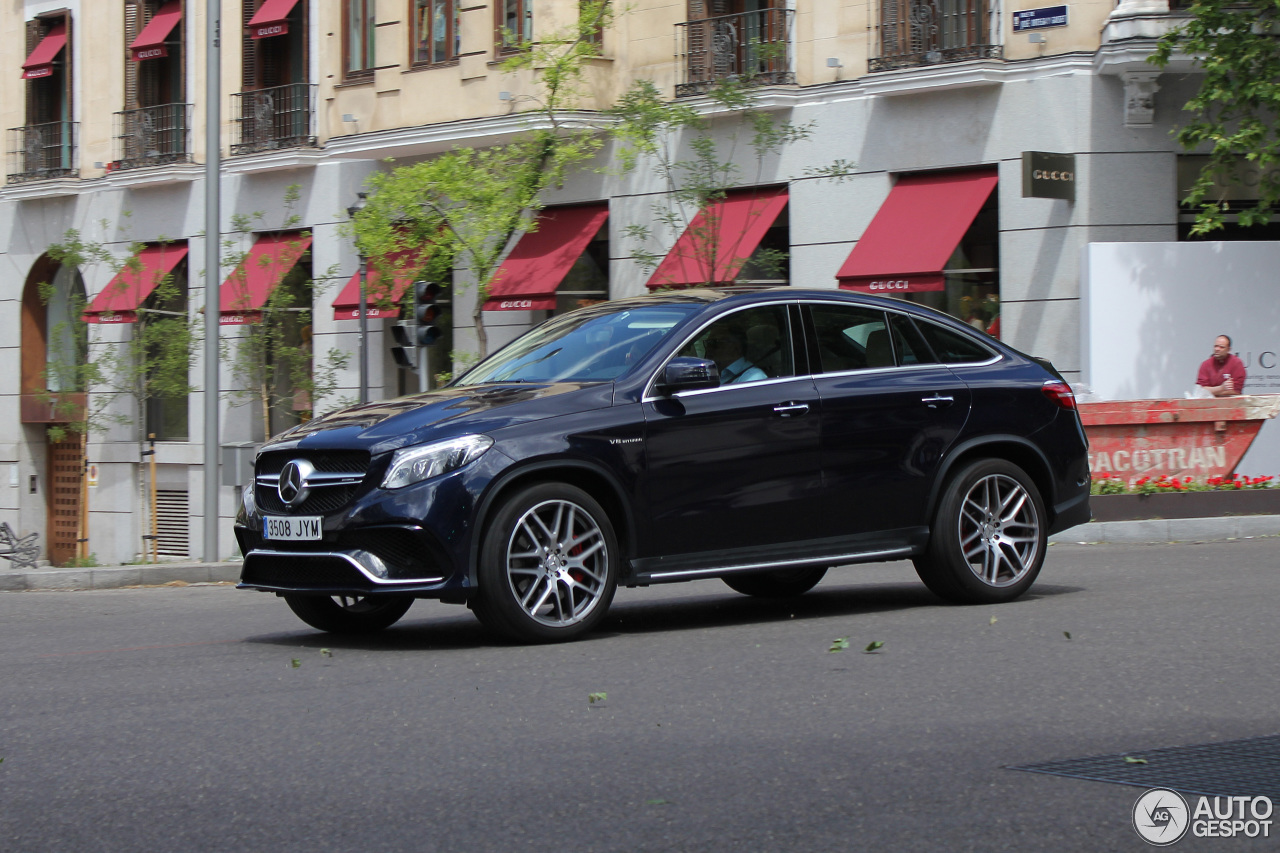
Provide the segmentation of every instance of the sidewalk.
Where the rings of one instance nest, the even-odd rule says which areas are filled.
[[[239,560],[215,563],[179,562],[67,569],[41,568],[30,570],[10,570],[6,564],[0,566],[0,591],[109,589],[124,587],[226,582],[233,583],[238,580],[241,566]],[[1161,519],[1115,522],[1091,522],[1048,537],[1051,543],[1112,544],[1141,544],[1215,541],[1280,535],[1280,515],[1259,515],[1165,520]]]
[[[0,591],[105,589],[138,586],[154,586],[177,583],[184,584],[222,582],[236,582],[239,578],[241,564],[238,560],[210,564],[197,562],[165,562],[150,564],[63,569],[50,567],[13,570],[6,563],[0,566]]]

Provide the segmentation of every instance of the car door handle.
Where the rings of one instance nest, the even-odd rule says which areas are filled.
[[[932,408],[940,408],[952,405],[954,402],[954,397],[939,394],[935,394],[934,396],[922,398],[922,402]]]
[[[808,404],[787,402],[773,407],[774,412],[783,417],[788,417],[801,416],[808,413],[810,407]]]

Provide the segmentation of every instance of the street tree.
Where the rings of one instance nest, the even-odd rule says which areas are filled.
[[[1208,160],[1182,203],[1198,210],[1192,233],[1200,236],[1222,227],[1228,206],[1223,189],[1247,176],[1258,187],[1255,205],[1237,211],[1242,227],[1267,223],[1280,197],[1280,124],[1280,39],[1276,34],[1280,21],[1280,5],[1274,0],[1190,0],[1187,21],[1162,37],[1150,62],[1166,68],[1177,55],[1190,56],[1202,76],[1198,92],[1183,108],[1191,117],[1175,130],[1175,138],[1187,150],[1209,149]]]
[[[193,352],[198,340],[198,329],[188,312],[185,287],[170,273],[144,283],[155,287],[137,308],[129,336],[118,342],[108,342],[89,334],[84,315],[86,302],[82,294],[72,293],[65,319],[47,332],[51,340],[66,342],[48,362],[45,388],[83,391],[87,395],[83,406],[64,394],[46,390],[47,400],[66,422],[48,427],[51,440],[62,441],[68,432],[84,435],[105,431],[113,425],[135,428],[135,440],[143,441],[142,427],[149,402],[186,400],[192,390],[189,381]],[[147,245],[133,242],[125,259],[118,258],[107,245],[85,237],[79,230],[72,229],[46,251],[53,260],[66,267],[81,270],[102,266],[111,270],[113,287],[129,287],[156,272],[144,269],[139,257]],[[47,303],[55,296],[53,283],[40,283],[41,298]]]
[[[352,228],[363,255],[373,259],[401,258],[419,268],[412,271],[439,279],[456,268],[468,270],[478,289],[472,316],[481,358],[488,349],[483,310],[489,288],[511,241],[535,226],[545,191],[559,185],[569,170],[593,157],[603,145],[598,130],[582,122],[571,111],[582,95],[586,61],[599,54],[599,34],[613,19],[608,0],[582,2],[579,18],[568,30],[531,42],[511,39],[515,52],[500,65],[505,73],[525,72],[535,85],[535,92],[515,99],[516,104],[527,106],[528,128],[509,142],[481,149],[458,148],[421,162],[397,167],[370,177],[368,203],[355,217]],[[372,295],[372,301],[390,301],[386,291]]]
[[[285,190],[282,220],[273,228],[268,229],[264,212],[233,215],[232,232],[222,243],[224,265],[235,268],[224,287],[230,288],[231,309],[242,309],[237,333],[220,338],[221,358],[231,369],[233,386],[223,393],[233,406],[253,404],[257,409],[255,434],[265,437],[311,417],[317,404],[337,390],[340,372],[350,363],[350,353],[332,347],[316,359],[312,330],[312,307],[321,282],[332,280],[334,270],[316,277],[305,257],[309,232],[298,230],[302,219],[296,212],[301,189],[294,184]],[[268,296],[260,307],[253,306],[247,281],[252,263],[260,265],[253,271],[266,280]],[[276,252],[253,259],[247,247],[249,237],[275,236],[279,242]],[[336,406],[348,401],[326,401]]]
[[[760,248],[746,239],[753,218],[764,215],[764,199],[776,191],[761,186],[770,158],[811,135],[813,123],[799,124],[780,120],[759,108],[750,81],[724,79],[712,86],[701,103],[667,100],[650,80],[637,80],[609,113],[615,122],[610,132],[618,143],[615,170],[631,171],[641,164],[664,185],[665,191],[651,207],[651,221],[659,223],[668,234],[685,234],[669,252],[655,250],[655,229],[645,222],[625,225],[621,232],[635,242],[630,254],[649,270],[658,269],[666,257],[672,259],[660,269],[679,270],[680,281],[657,281],[656,285],[724,285],[745,273],[772,278],[780,273],[787,254],[779,248]],[[736,195],[751,197],[743,227],[728,228],[723,221],[730,192]],[[853,163],[842,160],[805,170],[807,176],[837,179],[853,171]]]

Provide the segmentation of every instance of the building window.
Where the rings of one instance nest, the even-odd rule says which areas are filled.
[[[533,36],[533,11],[532,0],[497,0],[494,5],[496,16],[496,52],[512,52],[532,42]]]
[[[593,12],[595,18],[589,31],[582,34],[584,41],[599,48],[603,42],[604,19],[609,10],[609,2],[602,3],[598,0],[579,0],[579,17],[582,22],[589,11]]]
[[[938,291],[910,292],[902,295],[905,300],[928,306],[957,317],[972,326],[999,339],[1001,310],[999,276],[998,192],[992,192],[966,232],[942,271],[945,278],[945,289]]]
[[[185,384],[185,371],[173,366],[184,363],[189,370],[192,340],[187,322],[188,310],[188,261],[183,259],[145,301],[142,322],[153,328],[145,341],[152,367],[146,379],[149,389],[144,417],[146,433],[159,440],[184,441],[189,438],[189,395],[171,392],[167,385],[176,382]],[[141,324],[135,330],[135,334],[144,334]]]
[[[880,21],[879,30],[879,56],[869,59],[869,70],[873,72],[984,58],[1002,59],[1002,49],[998,42],[998,27],[987,0],[879,0]]]
[[[792,53],[794,10],[759,0],[690,0],[688,11],[689,19],[676,25],[676,47],[681,76],[676,85],[676,96],[682,97],[706,93],[717,81],[732,80],[751,86],[795,84],[794,63]]]
[[[274,4],[261,0],[243,0],[242,92],[232,95],[232,119],[234,126],[230,154],[240,155],[278,149],[315,145],[315,85],[308,83],[308,3]]]
[[[344,26],[345,30],[345,73],[348,78],[370,75],[376,66],[375,55],[376,21],[376,0],[345,0]]]
[[[77,124],[73,119],[73,91],[71,17],[67,12],[55,12],[26,22],[26,60],[22,66],[22,76],[26,83],[25,126],[10,130],[8,179],[9,183],[73,176],[77,173]]]
[[[458,7],[453,0],[413,0],[414,7],[413,24],[413,54],[412,61],[416,64],[433,64],[447,62],[456,59],[460,51],[458,17]]]
[[[1209,159],[1208,155],[1178,155],[1177,162],[1178,202],[1178,241],[1280,241],[1280,222],[1275,219],[1265,224],[1246,226],[1240,224],[1240,212],[1256,206],[1261,176],[1255,163],[1242,161],[1234,174],[1215,176],[1214,189],[1210,197],[1217,200],[1223,211],[1223,227],[1202,235],[1191,235],[1198,212],[1196,208],[1183,203]]]
[[[190,161],[190,106],[185,101],[183,4],[178,0],[126,0],[124,28],[127,51],[124,67],[125,94],[123,111],[116,113],[116,156],[111,168],[122,169]]]

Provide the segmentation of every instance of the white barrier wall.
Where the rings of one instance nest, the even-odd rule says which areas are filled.
[[[1215,336],[1226,333],[1248,370],[1247,394],[1280,394],[1280,242],[1138,243],[1091,243],[1083,249],[1081,291],[1082,383],[1096,400],[1176,398],[1192,393],[1199,364],[1210,355]],[[1237,470],[1240,474],[1280,475],[1280,424],[1268,421]]]

